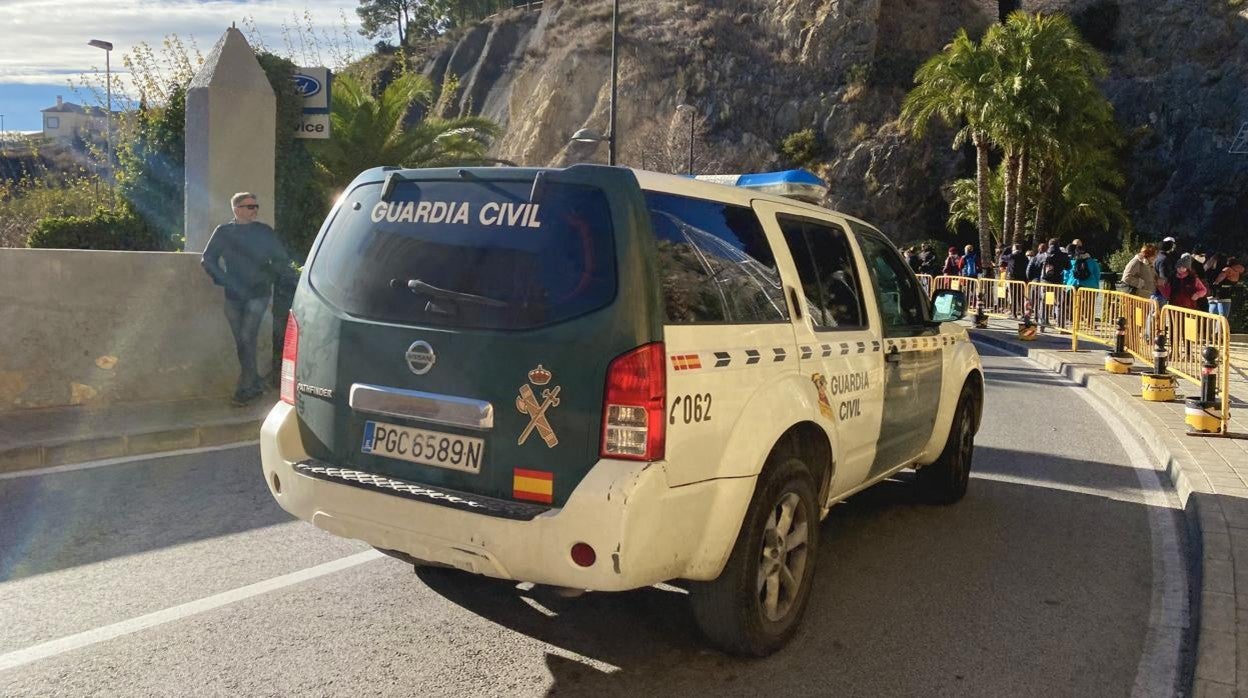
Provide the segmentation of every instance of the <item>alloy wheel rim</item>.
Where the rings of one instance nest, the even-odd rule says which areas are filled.
[[[769,621],[778,622],[786,616],[800,597],[809,550],[808,540],[810,523],[808,514],[798,495],[787,491],[772,508],[765,525],[756,584],[756,592],[763,615]]]

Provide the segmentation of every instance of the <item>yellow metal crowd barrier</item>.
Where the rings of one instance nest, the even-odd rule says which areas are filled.
[[[1227,432],[1230,418],[1229,399],[1230,333],[1228,320],[1225,316],[1167,305],[1161,309],[1162,327],[1167,338],[1169,354],[1168,359],[1168,371],[1200,386],[1203,361],[1202,352],[1205,347],[1211,346],[1217,349],[1219,357],[1217,380],[1221,403],[1220,417],[1222,434]]]
[[[943,276],[927,277],[924,286],[930,293],[942,289],[961,290],[967,298],[969,311],[981,307],[988,316],[1022,318],[1025,312],[1039,328],[1071,334],[1072,350],[1077,350],[1080,339],[1114,348],[1116,344],[1119,317],[1124,319],[1124,350],[1146,365],[1153,364],[1153,341],[1158,332],[1165,332],[1167,343],[1169,372],[1199,386],[1204,368],[1203,350],[1210,345],[1218,350],[1217,382],[1222,406],[1218,415],[1222,433],[1227,433],[1229,424],[1230,329],[1227,318],[1221,315],[1168,305],[1159,309],[1155,301],[1123,292],[1036,282],[1027,283],[988,278]],[[1214,419],[1211,406],[1207,419]]]
[[[1219,357],[1216,379],[1220,396],[1220,409],[1217,416],[1222,434],[1228,431],[1230,415],[1229,392],[1230,360],[1230,330],[1227,318],[1221,315],[1168,305],[1159,310],[1155,301],[1120,292],[1097,289],[1081,288],[1076,295],[1074,324],[1072,332],[1072,350],[1078,350],[1078,340],[1084,339],[1111,347],[1115,346],[1118,318],[1125,318],[1124,349],[1149,367],[1154,363],[1153,342],[1158,332],[1166,334],[1167,371],[1200,387],[1203,365],[1203,349],[1208,346],[1216,347]]]
[[[1116,346],[1117,322],[1120,317],[1125,320],[1124,350],[1146,364],[1152,363],[1152,352],[1151,336],[1157,313],[1156,301],[1121,292],[1089,288],[1078,288],[1076,296],[1075,324],[1072,333],[1072,348],[1077,349],[1078,340],[1083,339],[1112,347]]]
[[[1024,312],[1027,295],[1027,286],[1026,282],[989,278],[978,278],[955,276],[938,276],[933,279],[932,290],[947,289],[962,291],[968,300],[968,312],[982,307],[985,314],[991,317],[1010,318],[1021,318]]]
[[[1027,302],[1031,319],[1043,330],[1052,330],[1068,333],[1073,331],[1076,299],[1075,288],[1066,285],[1035,282],[1026,283]]]

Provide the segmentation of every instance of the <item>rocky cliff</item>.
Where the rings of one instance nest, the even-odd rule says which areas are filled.
[[[778,147],[787,135],[811,127],[821,136],[819,162],[832,187],[829,205],[877,222],[898,242],[940,235],[947,210],[941,185],[971,172],[967,154],[950,150],[947,132],[917,142],[900,132],[895,120],[915,67],[942,47],[962,25],[976,34],[997,18],[998,3],[985,0],[626,0],[622,1],[618,124],[620,163],[640,167],[657,133],[669,129],[682,102],[696,107],[707,148],[726,172],[786,167]],[[1241,124],[1248,121],[1248,9],[1233,10],[1229,0],[1051,0],[1022,3],[1027,10],[1066,11],[1106,55],[1113,70],[1104,87],[1130,140],[1126,202],[1144,236],[1172,233],[1228,242],[1233,249],[1248,247],[1248,155],[1227,153]],[[540,10],[515,10],[475,25],[436,49],[424,72],[439,84],[450,74],[459,78],[459,112],[484,114],[507,128],[495,156],[530,166],[604,160],[606,146],[569,143],[570,136],[583,126],[606,131],[610,68],[610,1],[548,0]]]

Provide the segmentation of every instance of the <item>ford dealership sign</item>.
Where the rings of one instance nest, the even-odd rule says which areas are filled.
[[[322,89],[322,85],[321,81],[311,75],[301,74],[295,74],[293,77],[298,92],[306,99],[314,96],[320,93]]]
[[[296,138],[325,139],[330,137],[329,103],[332,84],[330,71],[324,67],[298,67],[292,78],[297,90],[303,98],[303,112],[301,121],[296,128]]]

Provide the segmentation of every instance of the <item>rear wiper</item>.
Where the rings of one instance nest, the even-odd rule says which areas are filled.
[[[406,282],[407,288],[415,292],[455,301],[471,302],[490,307],[508,307],[508,303],[482,296],[453,291],[434,286],[417,279],[411,279]]]

